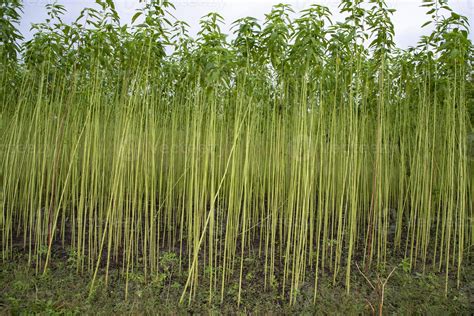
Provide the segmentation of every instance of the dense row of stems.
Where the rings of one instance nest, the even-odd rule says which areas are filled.
[[[4,24],[10,26],[10,37],[2,34],[0,89],[0,208],[0,238],[2,260],[9,260],[16,246],[24,249],[38,273],[49,270],[54,246],[68,246],[75,258],[77,273],[91,275],[91,292],[101,274],[107,284],[112,264],[122,271],[128,284],[129,272],[143,271],[146,281],[159,271],[160,253],[175,252],[179,258],[179,269],[188,275],[181,301],[194,299],[200,278],[209,279],[209,300],[223,300],[231,278],[238,275],[238,304],[244,287],[246,258],[254,255],[263,263],[265,288],[277,289],[293,305],[303,284],[313,280],[315,300],[320,276],[331,276],[334,283],[343,282],[349,292],[355,263],[361,263],[367,271],[405,262],[412,269],[442,271],[446,274],[446,292],[451,273],[456,271],[459,286],[460,272],[474,245],[472,156],[468,135],[472,133],[472,52],[466,18],[453,12],[443,0],[423,1],[435,23],[432,34],[421,39],[417,47],[402,50],[395,47],[391,13],[382,0],[341,0],[345,21],[333,23],[328,8],[314,4],[293,20],[291,6],[275,5],[262,25],[250,16],[234,22],[235,37],[229,41],[221,31],[222,17],[214,12],[202,18],[197,40],[188,36],[186,23],[170,19],[171,2],[151,1],[135,14],[131,26],[123,25],[111,1],[97,1],[98,9],[85,9],[75,23],[68,25],[60,20],[65,8],[57,4],[48,5],[48,21],[35,25],[33,38],[19,46],[15,25],[20,4],[14,1],[2,11]]]

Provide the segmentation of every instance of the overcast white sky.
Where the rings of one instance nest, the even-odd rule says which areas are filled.
[[[229,33],[230,24],[237,19],[246,16],[253,16],[263,22],[264,14],[269,12],[272,6],[279,3],[286,3],[291,5],[296,12],[305,9],[314,3],[327,6],[333,14],[334,20],[342,19],[337,9],[340,0],[252,0],[171,0],[176,7],[174,14],[176,18],[186,21],[191,27],[191,35],[195,35],[199,29],[198,21],[203,16],[212,11],[217,12],[225,18],[226,24],[222,31]],[[398,46],[402,48],[415,45],[421,35],[430,33],[430,28],[421,29],[420,26],[427,21],[426,8],[420,8],[422,0],[386,0],[388,6],[397,10],[394,14],[392,20],[395,26],[395,40]],[[53,1],[47,0],[24,0],[24,12],[20,27],[21,32],[27,39],[31,37],[30,27],[31,23],[42,22],[46,17],[45,5]],[[67,12],[63,20],[67,23],[74,21],[83,7],[95,7],[95,0],[58,0],[59,3],[65,5]],[[138,0],[115,0],[116,7],[121,17],[123,23],[130,23],[131,18],[140,4]],[[468,17],[471,27],[474,22],[474,0],[452,0],[448,3],[457,12]],[[474,35],[471,30],[470,39],[474,42]]]

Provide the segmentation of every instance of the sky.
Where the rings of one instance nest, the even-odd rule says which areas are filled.
[[[239,18],[247,16],[253,16],[262,22],[266,13],[270,12],[272,6],[279,3],[286,3],[291,5],[295,12],[308,8],[313,3],[327,6],[333,14],[333,20],[339,21],[343,18],[338,12],[339,0],[238,0],[171,0],[177,9],[172,13],[177,19],[186,21],[190,26],[190,34],[194,36],[199,30],[199,19],[210,12],[217,12],[225,18],[225,24],[222,29],[224,33],[231,34],[230,26],[232,22]],[[421,7],[422,0],[385,0],[388,6],[397,10],[393,15],[392,20],[395,27],[395,41],[398,47],[403,48],[415,46],[421,35],[426,35],[430,33],[430,27],[421,28],[422,24],[428,20],[429,16],[425,15],[426,9]],[[27,40],[31,37],[31,24],[45,21],[47,15],[45,5],[52,2],[51,0],[24,0],[24,11],[20,26],[20,30]],[[95,0],[58,0],[59,3],[64,5],[67,11],[62,20],[67,23],[73,22],[84,7],[95,7]],[[136,10],[141,5],[138,0],[115,0],[115,5],[123,23],[129,24]],[[448,3],[455,11],[467,17],[471,26],[474,22],[474,0],[452,0]],[[474,32],[470,32],[469,38],[474,42]]]

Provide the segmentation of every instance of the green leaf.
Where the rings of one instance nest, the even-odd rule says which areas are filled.
[[[421,27],[422,28],[432,23],[432,21],[428,21],[424,23]]]
[[[138,17],[142,15],[142,12],[138,12],[134,14],[131,20],[132,24],[135,22]]]

